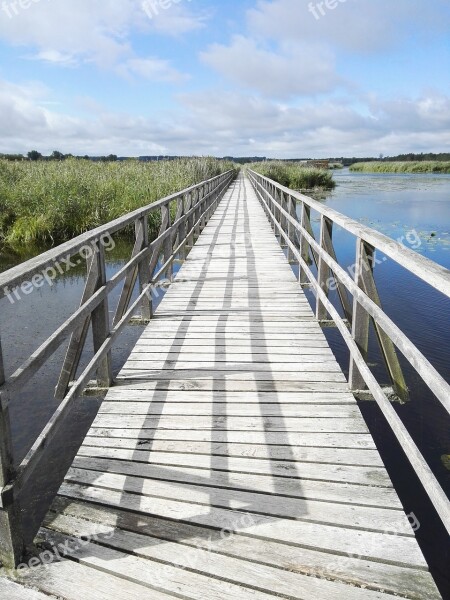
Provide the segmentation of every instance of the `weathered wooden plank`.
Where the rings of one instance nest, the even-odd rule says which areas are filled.
[[[223,578],[214,556],[199,550],[195,554],[187,553],[183,546],[158,543],[139,534],[126,533],[124,536],[120,530],[114,530],[114,536],[117,540],[117,544],[113,543],[106,547],[91,543],[76,552],[76,557],[80,562],[111,573],[115,572],[146,587],[156,588],[183,598],[196,599],[200,597],[207,597],[216,600],[232,600],[237,597],[247,600],[265,600],[276,597],[274,589],[279,587],[286,588],[280,581],[284,574],[274,571],[270,580],[271,573],[267,573],[263,581],[268,583],[263,592],[260,578],[258,586],[258,571],[266,572],[267,569],[251,566],[252,575],[248,576],[244,583],[234,583],[231,571],[229,577]],[[339,594],[344,586],[338,583],[316,580],[298,575],[293,598],[304,599],[313,591],[325,600],[331,600],[333,594]],[[75,544],[77,539],[51,531],[41,530],[48,541],[63,543],[69,538]],[[365,597],[371,600],[386,600],[387,594],[377,592],[370,592]],[[360,600],[362,591],[354,587],[346,596],[351,600]],[[131,554],[130,545],[140,544],[140,549]],[[286,577],[291,585],[295,575]],[[192,564],[199,564],[195,571],[190,569]],[[164,564],[155,573],[155,567]],[[242,578],[247,573],[241,572]]]
[[[277,404],[265,404],[257,405],[235,404],[214,402],[210,404],[202,403],[182,403],[152,402],[150,406],[146,403],[127,400],[122,402],[112,402],[106,401],[102,403],[98,414],[141,415],[209,416],[216,415],[249,417],[254,416],[289,418],[295,417],[310,418],[352,418],[361,419],[359,408],[355,405],[351,406],[343,405],[308,405],[298,404],[285,406]]]
[[[249,512],[192,504],[188,502],[146,497],[112,490],[105,490],[93,486],[87,487],[67,482],[62,485],[60,494],[72,498],[135,511],[146,514],[193,523],[217,529],[224,529],[244,535],[279,541],[301,547],[320,549],[325,552],[359,555],[365,559],[382,561],[401,566],[411,566],[426,569],[426,564],[414,538],[407,536],[352,529],[303,521],[276,519],[269,516],[251,513],[251,521],[244,518]]]
[[[45,594],[45,598],[55,597],[59,600],[78,600],[88,598],[92,600],[139,600],[143,598],[147,600],[168,600],[173,599],[172,595],[144,586],[140,583],[132,581],[113,572],[102,570],[93,565],[87,566],[73,560],[63,560],[47,565],[40,565],[34,568],[21,571],[16,575],[16,582],[32,587],[37,587]]]
[[[352,483],[369,486],[388,487],[392,485],[384,468],[315,463],[288,462],[284,461],[217,456],[213,459],[200,455],[181,455],[174,453],[143,450],[131,450],[101,447],[92,447],[83,445],[80,449],[78,455],[93,458],[108,458],[155,465],[165,465],[218,470],[229,472],[234,472],[294,478],[298,479],[306,478],[332,482]]]
[[[101,437],[140,440],[144,444],[153,440],[162,440],[204,442],[213,442],[222,439],[212,430],[197,430],[193,429],[185,430],[146,429],[129,427],[125,428],[112,428],[96,427],[95,423],[88,433],[93,437]],[[284,445],[291,447],[348,448],[374,449],[375,445],[369,432],[364,433],[312,432],[292,432],[286,431],[284,435]],[[255,445],[280,446],[280,441],[279,433],[267,431],[246,431],[244,435],[242,431],[226,431],[226,442],[235,444],[246,443]]]
[[[141,355],[145,355],[145,358],[158,360],[163,356],[175,358],[194,355],[198,358],[213,357],[217,360],[230,357],[234,360],[245,361],[253,357],[257,360],[276,360],[283,356],[285,361],[290,362],[298,357],[313,355],[319,355],[334,358],[333,354],[326,346],[303,346],[299,344],[296,348],[292,345],[285,347],[261,344],[252,348],[251,343],[238,342],[232,344],[228,341],[223,340],[221,345],[215,345],[204,340],[200,344],[185,342],[177,345],[175,338],[172,344],[158,344],[156,340],[138,343],[133,349],[130,358],[137,358]]]
[[[224,309],[222,314],[212,314],[206,315],[193,313],[168,316],[162,316],[158,310],[154,318],[154,329],[160,326],[170,331],[169,326],[177,330],[184,327],[201,327],[214,325],[215,326],[233,328],[250,327],[264,330],[270,327],[280,333],[292,332],[305,333],[312,332],[320,335],[321,329],[315,321],[311,321],[295,314],[292,316],[288,315],[284,316],[277,314],[271,314],[265,318],[263,314],[256,314],[252,316],[245,314],[233,314]]]
[[[285,373],[297,374],[298,372],[305,373],[333,373],[338,374],[337,380],[342,382],[343,378],[339,365],[334,360],[319,356],[310,357],[306,356],[298,359],[297,361],[287,362],[283,360],[271,362],[267,361],[258,361],[255,356],[254,361],[235,362],[231,360],[216,361],[213,356],[208,357],[209,361],[196,360],[192,355],[189,360],[175,359],[149,360],[144,356],[137,359],[129,359],[122,373],[125,369],[129,372],[134,370],[151,373],[155,371],[169,371],[174,374],[183,371],[192,371],[194,377],[200,372],[208,371],[215,372],[219,377],[221,373],[231,373],[242,372],[278,374]]]
[[[83,485],[137,494],[142,496],[164,498],[175,500],[182,498],[184,502],[240,510],[265,515],[339,526],[370,531],[395,531],[400,535],[413,537],[413,532],[407,518],[401,511],[395,510],[360,506],[355,511],[355,505],[347,505],[310,499],[304,500],[277,495],[275,491],[270,494],[256,493],[251,490],[223,489],[218,495],[211,487],[170,482],[160,480],[136,478],[128,475],[106,474],[72,468],[66,476],[66,481]]]
[[[256,539],[241,535],[223,537],[219,532],[210,531],[210,535],[205,539],[204,529],[192,524],[164,520],[145,515],[136,515],[120,510],[58,498],[53,507],[57,514],[63,514],[112,527],[120,523],[121,527],[139,534],[144,534],[162,540],[176,542],[182,539],[185,545],[232,557],[324,579],[335,580],[357,586],[365,586],[395,594],[401,584],[402,595],[415,600],[421,600],[425,597],[434,600],[440,597],[429,574],[422,570],[400,567],[372,561],[366,561],[356,557],[324,553],[267,540]],[[51,520],[56,516],[51,512]]]
[[[198,468],[167,465],[155,465],[97,457],[97,458],[77,456],[72,467],[92,471],[97,471],[101,474],[106,473],[119,474],[147,479],[175,482],[191,485],[199,485],[219,489],[244,490],[271,494],[276,493],[288,497],[340,503],[361,506],[387,508],[403,511],[394,488],[385,487],[363,486],[358,484],[317,480],[304,478],[300,481],[275,475],[269,478],[263,474],[216,471],[207,471]]]
[[[273,369],[260,371],[256,369],[253,371],[249,367],[241,369],[225,368],[221,366],[216,369],[213,365],[203,369],[190,370],[189,368],[168,370],[160,369],[151,370],[143,369],[135,369],[125,366],[118,375],[118,379],[143,379],[147,381],[155,380],[160,382],[164,380],[169,380],[184,379],[192,377],[192,381],[206,378],[215,380],[220,379],[224,381],[232,380],[239,381],[249,380],[253,382],[266,381],[280,381],[284,382],[291,381],[298,384],[300,382],[345,383],[345,379],[342,373],[329,371],[319,365],[315,371],[310,368],[309,372],[297,371],[292,372]]]
[[[217,442],[167,441],[143,440],[128,438],[106,438],[102,436],[95,437],[90,435],[84,439],[84,446],[104,447],[181,453],[243,457],[259,459],[295,461],[336,464],[384,467],[377,450],[351,450],[343,448],[301,447],[292,447],[285,445],[275,445],[269,446],[264,444],[258,445],[241,443]]]
[[[54,596],[51,597],[36,590],[21,585],[11,580],[4,578],[0,576],[0,597],[6,600],[51,600]]]
[[[285,432],[289,431],[296,432],[321,432],[366,433],[368,430],[363,419],[346,418],[305,418],[249,417],[239,417],[220,415],[208,417],[170,416],[163,416],[159,417],[130,415],[111,415],[99,414],[95,420],[93,426],[106,428],[125,427],[151,429],[163,428],[168,429],[188,429],[197,430],[201,429],[221,431],[256,431]]]
[[[152,402],[177,403],[189,403],[194,401],[198,403],[212,403],[212,402],[244,405],[248,406],[254,404],[268,404],[275,403],[280,405],[300,404],[355,405],[356,401],[353,396],[345,392],[260,392],[251,392],[197,391],[193,392],[185,391],[174,392],[158,390],[130,389],[126,386],[120,386],[112,388],[108,394],[107,401],[112,402],[134,401],[148,403]]]
[[[244,341],[248,344],[250,341],[252,347],[260,347],[261,345],[280,346],[280,341],[288,345],[302,345],[308,347],[324,347],[324,338],[317,339],[316,332],[306,330],[302,333],[294,331],[290,333],[286,330],[280,331],[275,330],[271,331],[262,329],[256,326],[252,330],[247,326],[241,326],[225,329],[221,326],[216,326],[215,325],[202,327],[194,326],[183,328],[177,328],[172,331],[161,328],[156,328],[152,331],[152,335],[143,335],[140,339],[139,343],[143,345],[147,343],[147,340],[154,341],[161,340],[163,344],[170,338],[175,345],[192,340],[208,340],[210,344],[214,339],[218,344],[227,345]],[[168,334],[172,335],[168,339]]]

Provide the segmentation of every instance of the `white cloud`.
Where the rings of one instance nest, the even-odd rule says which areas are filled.
[[[446,32],[450,26],[450,8],[448,0],[394,0],[336,0],[334,10],[327,9],[323,1],[322,6],[325,14],[321,14],[317,0],[259,0],[256,7],[248,11],[248,24],[253,34],[265,36],[277,40],[314,41],[319,40],[323,43],[352,52],[381,52],[391,49],[393,45],[401,45],[411,34],[411,27],[415,27],[431,38],[437,31]],[[310,6],[314,8],[319,19],[315,18]]]
[[[21,85],[0,81],[0,152],[25,152],[33,148],[45,153],[58,149],[64,152],[99,154],[115,153],[120,155],[167,154],[262,155],[281,158],[314,156],[345,155],[361,156],[396,153],[407,151],[450,151],[450,97],[429,93],[420,98],[389,101],[370,97],[363,113],[347,101],[308,102],[298,106],[290,106],[249,94],[206,92],[179,95],[180,110],[175,114],[167,115],[161,112],[150,117],[111,112],[88,98],[80,99],[87,112],[87,116],[74,117],[53,108],[51,91],[36,83]]]
[[[56,50],[42,50],[35,55],[28,58],[35,60],[41,61],[60,66],[73,66],[77,65],[77,61],[73,56],[69,54],[65,54]]]
[[[155,0],[144,0],[141,6],[151,23],[151,27],[156,31],[167,35],[176,36],[203,28],[210,17],[210,15],[205,11],[199,13],[195,13],[189,9],[186,3],[192,0],[172,0],[172,3],[167,5],[167,9],[161,6],[162,2]]]
[[[140,0],[41,0],[31,4],[29,8],[20,10],[11,19],[0,10],[0,38],[13,45],[37,48],[36,57],[47,61],[49,56],[70,56],[80,62],[89,61],[103,68],[112,68],[124,60],[134,57],[135,53],[130,42],[133,33],[138,32],[150,35],[154,32],[174,35],[178,35],[203,27],[205,22],[205,14],[196,14],[186,1],[184,5],[175,4],[151,19],[147,15]]]
[[[123,65],[119,66],[119,71],[125,75],[135,75],[145,79],[156,81],[172,83],[181,83],[189,79],[188,75],[184,74],[172,67],[169,61],[156,58],[135,58],[127,60]]]
[[[277,52],[259,47],[254,40],[240,36],[235,36],[229,46],[214,44],[206,51],[201,54],[202,60],[227,78],[241,85],[271,97],[286,98],[298,95],[313,94],[331,91],[339,82],[334,69],[334,60],[331,53],[316,44],[284,44]]]

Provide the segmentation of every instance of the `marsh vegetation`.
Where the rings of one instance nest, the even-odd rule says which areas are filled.
[[[144,163],[137,160],[113,162],[93,162],[89,160],[69,159],[62,161],[13,161],[0,160],[0,241],[12,247],[27,244],[40,244],[45,245],[62,242],[170,194],[217,175],[234,167],[233,163],[212,158],[194,158]],[[151,226],[157,227],[159,219],[155,218]]]
[[[249,165],[251,169],[285,186],[295,190],[307,191],[314,190],[331,190],[335,188],[336,184],[330,171],[323,169],[311,167],[307,167],[301,162],[266,161]]]
[[[450,161],[378,161],[372,162],[364,162],[356,163],[350,166],[350,170],[354,172],[375,173],[437,173],[450,174]]]

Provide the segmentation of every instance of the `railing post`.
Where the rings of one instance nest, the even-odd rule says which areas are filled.
[[[386,368],[394,390],[398,397],[403,403],[409,400],[409,393],[408,389],[394,343],[387,333],[374,321],[374,327],[376,336]],[[360,279],[359,287],[361,287],[366,295],[379,307],[382,308],[381,300],[376,285],[373,272],[375,248],[363,242],[360,247],[361,258]]]
[[[145,215],[135,223],[135,235],[136,239],[140,239],[142,235],[142,249],[149,247],[148,222],[148,216]],[[146,260],[142,260],[139,264],[138,268],[139,288],[141,293],[147,285],[148,286],[151,280],[151,274],[149,271],[149,266]],[[153,316],[153,299],[152,299],[151,290],[143,297],[141,311],[141,318],[145,321],[150,321]]]
[[[290,194],[287,199],[287,212],[293,219],[297,219],[296,210],[296,203],[293,197]],[[289,219],[287,223],[287,230],[288,238],[293,245],[296,246],[296,229]],[[288,246],[287,258],[290,263],[295,262],[295,256],[290,246]]]
[[[92,311],[92,326],[94,353],[96,353],[110,335],[109,311],[108,304],[108,299],[106,296],[99,305]],[[101,361],[97,369],[97,385],[101,388],[109,388],[113,382],[111,352],[108,352],[106,356]],[[106,271],[105,250],[103,244],[96,242],[92,246],[94,253],[94,260],[97,264],[98,280],[98,289],[106,284]]]
[[[186,245],[186,240],[187,222],[184,218],[178,228],[178,244],[181,245],[180,250],[180,260],[185,260],[187,252]],[[183,194],[179,199],[180,204],[179,209],[180,218],[184,217],[187,211],[187,195]]]
[[[187,238],[186,249],[191,249],[194,243],[194,235],[192,230],[193,224],[193,215],[191,214],[187,220]],[[194,199],[194,194],[191,190],[188,195],[189,200],[188,201],[188,207],[186,211],[187,212],[193,208],[195,200]]]
[[[281,196],[282,192],[278,190],[278,189],[273,182],[271,185],[271,197],[273,198],[273,202],[274,214],[277,215],[276,220],[279,226],[282,227],[282,216],[281,209],[276,207],[276,201],[281,207],[282,201]],[[283,239],[278,226],[275,230],[275,234],[280,240],[280,246]]]
[[[288,222],[285,216],[281,211],[281,209],[287,211],[287,203],[286,199],[285,194],[282,190],[279,190],[279,203],[281,208],[279,212],[280,212],[280,224],[281,230],[287,233],[288,231]],[[280,242],[281,247],[289,247],[284,237],[280,234],[281,237]]]
[[[211,194],[207,201],[208,208],[207,213],[207,221],[208,219],[208,222],[212,215],[214,204],[215,197],[213,193],[213,183],[209,182],[206,187],[206,192],[208,196]]]
[[[79,365],[91,322],[91,315],[89,315],[83,324],[74,331],[71,336],[58,382],[55,391],[55,399],[62,400],[66,395],[71,383],[76,377],[76,373]],[[85,257],[87,268],[86,282],[84,291],[81,299],[80,306],[86,303],[99,288],[103,285],[101,282],[101,273],[99,267],[99,260],[96,243],[88,246],[91,250],[90,255]],[[114,323],[119,321],[125,309],[125,304],[127,296],[127,290],[129,286],[125,283],[124,290],[121,296]],[[103,246],[100,245],[103,251]]]
[[[301,231],[300,248],[301,256],[303,260],[307,265],[310,264],[310,252],[309,243]],[[301,226],[303,230],[307,231],[310,220],[310,207],[303,202],[302,201],[301,222]],[[304,284],[308,283],[308,278],[303,268],[300,268],[299,271],[300,283]]]
[[[15,568],[21,562],[24,552],[24,541],[20,508],[18,501],[6,498],[2,496],[3,508],[0,509],[0,560],[5,568]],[[13,480],[15,474],[9,413],[8,398],[5,393],[0,391],[0,490],[3,490],[6,485]],[[1,342],[0,338],[0,387],[5,383],[5,375]]]
[[[329,291],[330,268],[320,253],[318,263],[318,282],[320,289],[322,289],[328,298]],[[321,215],[320,238],[320,245],[322,252],[327,252],[327,237],[332,238],[332,227],[333,223],[323,215]],[[322,301],[317,296],[316,305],[316,317],[319,321],[327,319],[328,312]]]
[[[197,194],[197,209],[195,213],[195,237],[196,235],[197,239],[201,232],[201,217],[203,209],[202,201],[204,196],[203,197],[203,192],[202,188],[197,188],[196,192]]]
[[[171,235],[166,237],[163,243],[163,264],[170,260],[172,253],[172,239]],[[171,225],[170,203],[161,207],[161,222],[166,224],[165,230],[170,229]],[[166,269],[164,274],[167,279],[171,279],[173,270],[173,264],[171,263]]]
[[[367,361],[369,339],[370,317],[366,310],[360,305],[356,298],[353,299],[352,323],[352,336],[358,347],[364,360]],[[363,271],[372,269],[374,249],[366,244],[362,239],[358,238],[356,244],[355,277],[354,275],[355,283],[363,290]],[[364,378],[361,375],[355,362],[351,356],[349,371],[349,384],[352,391],[363,390],[367,388]]]
[[[204,183],[201,188],[202,207],[201,210],[202,215],[201,216],[201,223],[200,227],[201,231],[204,229],[207,223],[207,218],[208,200],[204,201],[205,198],[207,194],[206,189]]]

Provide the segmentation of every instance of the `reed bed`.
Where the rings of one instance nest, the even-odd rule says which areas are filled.
[[[433,173],[450,174],[450,161],[382,161],[384,162],[375,161],[373,162],[366,162],[356,163],[350,166],[350,170],[354,172],[373,173]]]
[[[170,194],[220,174],[234,167],[233,163],[210,158],[194,158],[166,161],[159,161],[146,163],[133,160],[114,162],[93,162],[88,160],[70,159],[60,162],[27,161],[15,162],[0,160],[0,241],[13,247],[28,244],[50,244],[62,242]],[[158,224],[156,219],[150,224],[155,230]]]
[[[286,187],[296,190],[304,191],[319,190],[330,190],[335,188],[336,184],[330,171],[323,169],[308,167],[301,163],[287,163],[280,161],[265,161],[267,162],[253,163],[249,167],[262,175],[269,178]]]

